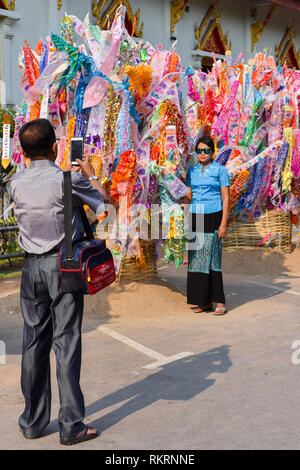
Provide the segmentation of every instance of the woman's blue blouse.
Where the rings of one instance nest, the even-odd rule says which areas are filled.
[[[192,198],[190,206],[190,212],[195,213],[202,213],[206,214],[220,211],[222,208],[221,187],[230,186],[229,174],[225,167],[212,160],[212,163],[206,166],[203,174],[202,164],[198,163],[195,165],[191,166],[188,172],[186,180],[186,186],[192,187]]]

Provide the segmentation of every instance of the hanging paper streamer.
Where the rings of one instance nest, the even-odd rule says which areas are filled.
[[[241,197],[242,196],[241,192],[250,174],[249,171],[245,170],[241,170],[234,183],[231,187],[230,190],[230,210],[232,210],[234,206]]]
[[[11,205],[4,210],[3,214],[0,215],[0,219],[2,219],[7,220],[9,212],[15,207],[15,205],[13,202]],[[5,199],[4,200],[5,202]]]
[[[281,203],[282,181],[282,176],[286,161],[289,149],[289,144],[286,142],[284,142],[281,147],[278,153],[277,165],[274,173],[273,180],[269,193],[270,194],[272,203],[274,207],[278,207]]]
[[[3,131],[2,152],[2,167],[5,169],[9,166],[10,162],[10,137],[11,119],[9,114],[5,114],[3,120]]]
[[[13,142],[14,152],[12,156],[12,159],[14,163],[18,165],[20,164],[24,164],[25,162],[19,138],[19,134],[20,128],[24,123],[24,119],[22,116],[18,116],[15,120],[15,128],[13,138]]]
[[[229,124],[235,101],[239,85],[239,81],[235,81],[232,85],[230,94],[225,103],[222,110],[219,115],[217,119],[216,119],[212,128],[212,135],[218,140],[223,140],[226,146],[228,142],[228,130]]]
[[[269,232],[257,245],[257,247],[263,244],[268,240],[271,238],[271,233]]]
[[[64,40],[72,46],[76,46],[76,40],[74,34],[72,19],[72,18],[66,15],[62,20],[61,29],[61,34]]]
[[[269,251],[272,241],[275,241],[273,240],[278,239],[278,250],[280,250],[281,242],[282,238],[280,233],[276,234],[270,237],[267,244],[267,250]]]
[[[294,178],[298,178],[300,175],[300,132],[299,130],[295,131],[294,144],[294,145],[292,157],[291,171],[292,171]]]
[[[225,166],[233,150],[234,149],[230,148],[223,147],[217,154],[214,160],[221,165]]]
[[[254,172],[253,176],[252,185],[250,192],[241,199],[240,202],[241,207],[249,210],[253,207],[254,203],[257,199],[260,189],[263,175],[265,167],[265,160],[261,160],[255,165],[254,170]]]
[[[292,128],[289,127],[284,130],[284,135],[285,139],[289,146],[288,154],[286,160],[283,172],[282,173],[282,190],[285,191],[290,191],[291,189],[291,184],[293,176],[291,169],[292,162],[293,146],[293,132]]]

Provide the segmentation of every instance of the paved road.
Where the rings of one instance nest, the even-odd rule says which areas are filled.
[[[226,275],[225,286],[230,311],[225,317],[214,317],[206,313],[198,315],[174,310],[174,316],[152,315],[151,308],[142,319],[121,316],[110,321],[96,322],[94,317],[86,320],[83,341],[84,352],[82,382],[87,408],[87,422],[100,428],[102,433],[99,439],[80,445],[75,449],[300,449],[300,366],[292,363],[292,343],[300,338],[299,304],[300,298],[300,278],[284,276],[278,279]],[[16,418],[24,406],[17,382],[20,367],[19,340],[22,322],[11,315],[12,330],[7,326],[0,334],[5,336],[9,351],[6,366],[0,366],[0,375],[6,373],[5,388],[0,387],[0,449],[59,449],[56,420],[58,403],[56,385],[53,386],[53,419],[44,438],[34,441],[25,441],[16,429]],[[185,270],[176,271],[173,266],[160,266],[159,275],[182,293],[185,288]]]

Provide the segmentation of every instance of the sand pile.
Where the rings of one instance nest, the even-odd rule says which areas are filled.
[[[223,269],[225,273],[236,274],[262,275],[267,277],[270,276],[278,276],[286,274],[300,274],[300,248],[294,247],[293,251],[289,254],[280,252],[275,249],[268,251],[265,249],[237,250],[233,252],[227,252],[223,253]]]
[[[185,312],[189,311],[185,297],[175,288],[163,280],[158,279],[154,279],[148,283],[137,283],[133,282],[127,283],[123,281],[118,286],[114,285],[108,287],[94,296],[85,296],[85,317],[87,314],[92,322],[93,318],[97,323],[103,323],[107,320],[127,317],[134,318],[150,318],[161,317],[162,315],[173,316],[178,312]],[[0,304],[0,316],[3,323],[4,318],[9,322],[16,315],[21,317],[18,289],[20,278],[14,278],[14,284],[4,284],[3,280],[0,281],[0,289],[2,286],[2,296]]]
[[[132,282],[121,281],[118,286],[114,285],[110,286],[95,296],[85,296],[85,313],[96,321],[100,319],[104,321],[111,318],[126,317],[144,318],[165,315],[173,315],[177,312],[186,312],[188,308],[185,296],[169,283],[161,279],[157,278],[143,284]],[[300,248],[295,247],[292,253],[288,254],[279,252],[277,250],[267,251],[265,249],[237,250],[233,252],[227,252],[223,254],[223,270],[225,274],[257,275],[274,278],[286,275],[300,276]],[[20,314],[19,299],[18,293],[20,282],[20,276],[0,280],[0,314],[10,317],[12,313]],[[173,272],[180,277],[186,277],[186,268],[178,271],[174,267]],[[168,267],[161,260],[158,265]],[[164,270],[160,271],[162,275]]]

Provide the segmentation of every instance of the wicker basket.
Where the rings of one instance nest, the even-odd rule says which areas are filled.
[[[144,240],[140,239],[139,242],[141,257],[124,257],[122,260],[119,272],[116,279],[117,283],[122,279],[139,282],[151,280],[157,273],[156,244],[156,240]],[[101,239],[105,240],[108,248],[110,243],[109,233],[105,225],[101,225],[97,227],[97,239]]]
[[[140,247],[141,253],[141,257],[126,257],[122,260],[120,269],[119,273],[117,277],[117,283],[121,279],[138,282],[142,282],[150,280],[157,275],[156,245],[155,240],[146,241],[144,240],[139,240]]]
[[[257,247],[265,248],[269,243],[271,238],[279,234],[280,236],[271,240],[270,247],[279,247],[284,252],[291,252],[292,248],[292,230],[291,215],[279,210],[272,210],[270,211],[266,211],[263,217],[251,223],[240,222],[238,218],[234,218],[229,225],[226,237],[223,243],[223,251],[232,251],[236,249],[247,249]],[[268,237],[265,242],[260,244],[265,237]]]

